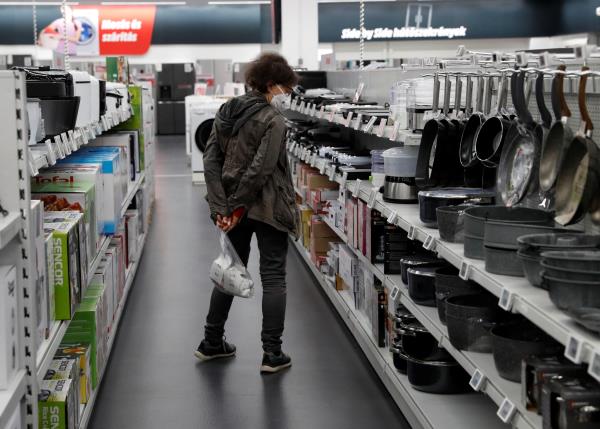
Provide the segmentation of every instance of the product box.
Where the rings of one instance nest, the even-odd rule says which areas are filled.
[[[310,224],[311,218],[313,214],[313,210],[306,206],[300,206],[299,209],[300,213],[300,217],[302,229],[302,233],[303,243],[304,247],[308,249],[310,245]]]
[[[76,225],[78,233],[79,253],[80,284],[81,284],[83,290],[88,283],[88,271],[95,254],[90,259],[86,228],[82,213],[73,211],[65,211],[61,212],[46,212],[44,216],[44,223],[55,223],[70,222]]]
[[[79,242],[77,225],[70,222],[45,224],[45,230],[52,233],[52,245],[54,260],[53,270],[54,278],[55,316],[56,320],[70,320],[81,297],[81,289],[79,269]]]
[[[120,147],[122,158],[128,165],[128,176],[130,181],[135,181],[140,170],[138,132],[136,131],[123,131],[100,136],[90,142],[90,145],[97,146]]]
[[[79,373],[80,373],[78,360],[74,359],[66,358],[60,358],[58,359],[53,359],[48,369],[44,378],[46,380],[51,380],[68,379],[75,380],[77,385],[79,382]]]
[[[31,200],[30,223],[30,235],[35,243],[34,264],[35,292],[37,323],[37,328],[36,330],[38,343],[41,343],[47,337],[49,328],[48,319],[48,292],[49,288],[47,271],[45,241],[44,228],[44,213],[42,201],[37,200]]]
[[[115,278],[113,259],[112,257],[108,257],[104,255],[92,280],[92,284],[103,285],[106,290],[106,296],[108,308],[109,324],[112,325],[112,320],[114,319],[114,315],[118,307],[118,296]]]
[[[365,255],[369,261],[375,264],[383,264],[385,257],[385,228],[387,224],[387,220],[377,210],[367,210],[367,216],[366,225],[367,229],[366,234],[366,253]]]
[[[130,99],[130,103],[133,113],[132,117],[125,122],[117,126],[114,130],[121,131],[137,131],[139,135],[140,167],[143,170],[146,164],[144,126],[144,118],[142,104],[144,90],[140,86],[134,85],[129,85],[128,88]]]
[[[104,199],[101,207],[98,212],[102,219],[103,226],[102,233],[107,234],[111,234],[115,232],[116,226],[120,217],[122,203],[124,199],[128,180],[122,177],[120,162],[120,150],[117,148],[102,148],[98,147],[96,152],[91,152],[86,151],[82,148],[67,159],[59,161],[59,165],[68,166],[76,166],[88,164],[100,164]],[[111,149],[108,152],[102,151],[104,149]]]
[[[90,235],[87,237],[95,243],[97,249],[99,248],[103,229],[102,208],[105,200],[103,180],[101,174],[101,164],[90,164],[56,165],[48,169],[43,170],[36,176],[32,178],[32,182],[36,187],[44,184],[53,183],[59,183],[65,185],[77,185],[81,183],[91,183],[94,185],[95,197],[96,219],[95,237]],[[90,230],[90,234],[94,232]]]
[[[307,174],[305,186],[307,186],[311,191],[313,190],[328,189],[332,190],[333,189],[337,190],[339,187],[339,183],[330,181],[327,176],[320,175],[318,172],[312,172]]]
[[[129,263],[137,261],[138,249],[138,239],[140,236],[139,231],[139,227],[140,219],[137,211],[131,210],[126,211],[127,238],[127,253],[129,257]]]
[[[63,358],[76,360],[79,371],[79,394],[80,402],[84,404],[88,402],[92,392],[91,381],[90,356],[90,349],[89,345],[81,343],[75,343],[73,344],[62,344],[57,350],[55,354],[55,359],[61,359]]]
[[[120,303],[124,292],[125,282],[125,277],[126,273],[122,250],[118,245],[117,247],[113,241],[107,250],[106,256],[112,258],[113,270],[113,275],[115,287],[116,307]]]
[[[330,242],[336,242],[341,241],[335,232],[324,222],[317,217],[313,217],[311,221],[310,246],[311,253],[319,255],[326,254],[330,247]]]
[[[72,185],[59,183],[49,183],[37,185],[32,184],[32,197],[42,200],[44,203],[44,210],[48,212],[63,211],[77,211],[83,213],[84,217],[86,235],[87,251],[87,260],[91,261],[95,255],[99,240],[97,229],[97,213],[95,203],[95,189],[92,183],[82,182],[76,185]]]
[[[50,328],[55,320],[55,296],[54,289],[55,291],[54,260],[53,237],[51,231],[44,230],[44,240],[46,261],[47,269],[46,267],[47,279],[47,293],[48,297],[47,302],[47,308],[46,312],[48,328]]]
[[[342,279],[348,286],[352,287],[354,283],[354,278],[358,273],[358,260],[350,248],[347,245],[343,244],[339,248],[339,274]]]
[[[39,421],[39,429],[77,429],[79,424],[79,402],[76,395],[77,388],[72,380],[43,380],[40,384],[40,389],[38,405]]]
[[[17,300],[17,272],[15,266],[2,265],[0,268],[0,389],[7,389],[19,368],[19,345],[18,332],[19,326]]]

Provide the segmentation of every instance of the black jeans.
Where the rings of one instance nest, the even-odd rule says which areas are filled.
[[[288,234],[262,222],[244,218],[228,235],[240,258],[246,266],[248,262],[252,235],[256,233],[260,257],[260,273],[263,290],[262,306],[263,316],[261,338],[265,352],[278,353],[281,349],[281,337],[283,333],[286,307],[286,260],[288,245]],[[215,287],[212,293],[209,312],[206,320],[205,333],[205,339],[212,343],[220,342],[224,334],[224,328],[234,296],[223,293]]]

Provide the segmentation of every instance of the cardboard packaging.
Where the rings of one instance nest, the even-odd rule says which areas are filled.
[[[31,200],[30,223],[30,233],[35,244],[34,264],[36,313],[37,315],[37,327],[36,331],[39,344],[47,337],[49,328],[48,311],[48,299],[49,289],[46,259],[46,254],[44,228],[44,213],[42,201],[37,200]]]
[[[80,402],[84,404],[88,402],[92,392],[91,382],[90,355],[90,346],[82,343],[77,343],[73,344],[62,344],[57,350],[55,354],[55,359],[60,359],[64,358],[69,359],[74,359],[77,363],[79,370],[79,394]]]
[[[44,230],[44,238],[46,261],[47,269],[46,267],[47,279],[47,295],[48,293],[46,316],[49,330],[55,320],[56,315],[55,310],[55,292],[54,259],[53,238],[51,232]]]
[[[387,220],[378,211],[374,210],[367,210],[367,220],[366,225],[367,229],[366,234],[366,256],[368,260],[375,264],[383,264],[385,259],[385,228],[387,224]]]
[[[128,258],[130,263],[137,261],[138,250],[139,226],[140,219],[137,211],[133,210],[128,210],[126,213],[127,237],[127,250]]]
[[[37,186],[50,183],[59,183],[65,185],[72,185],[77,186],[82,183],[91,183],[94,185],[95,197],[96,219],[96,228],[95,230],[96,236],[89,235],[88,239],[95,243],[96,248],[99,248],[103,229],[102,208],[105,201],[104,190],[104,186],[101,174],[101,164],[61,165],[56,165],[48,169],[42,171],[36,176],[32,178],[32,182]],[[94,232],[90,230],[90,235]]]
[[[60,183],[51,183],[36,185],[32,185],[32,196],[43,201],[45,211],[49,212],[62,211],[77,211],[84,214],[83,218],[85,225],[87,249],[86,259],[91,261],[97,252],[96,251],[99,244],[99,238],[97,230],[97,210],[95,204],[95,189],[93,184],[83,182],[76,185],[67,185]]]
[[[339,274],[342,279],[348,286],[352,287],[354,283],[354,279],[358,274],[358,260],[350,248],[347,245],[343,244],[339,248]]]
[[[18,288],[17,285],[17,272],[15,266],[10,266],[4,265],[0,267],[0,389],[7,389],[18,371],[19,365],[19,342],[18,333],[19,327],[17,299]]]
[[[130,181],[134,182],[140,172],[138,132],[136,131],[122,131],[114,133],[108,134],[98,137],[90,142],[90,146],[117,147],[121,147],[121,157],[127,165],[128,175]]]
[[[81,287],[79,269],[79,242],[77,225],[70,222],[45,224],[45,230],[52,233],[52,244],[54,259],[54,263],[53,267],[54,277],[55,315],[56,320],[70,320],[81,297]]]
[[[92,281],[92,284],[98,284],[102,285],[106,288],[109,322],[109,330],[111,329],[113,318],[114,320],[114,315],[118,307],[118,296],[115,283],[116,276],[114,272],[113,259],[112,257],[107,258],[105,254],[101,261]]]
[[[44,378],[46,380],[52,380],[69,379],[74,380],[76,385],[80,384],[79,383],[79,373],[80,375],[79,364],[76,359],[64,358],[55,359],[51,362],[49,367]]]
[[[76,429],[79,424],[79,402],[76,395],[76,387],[72,380],[45,380],[40,383],[40,391],[38,404],[39,420],[39,429]]]

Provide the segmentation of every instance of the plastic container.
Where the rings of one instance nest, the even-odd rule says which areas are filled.
[[[386,176],[399,177],[415,177],[417,160],[419,148],[418,146],[406,146],[402,147],[398,147],[389,149],[383,152],[384,166],[384,172]]]

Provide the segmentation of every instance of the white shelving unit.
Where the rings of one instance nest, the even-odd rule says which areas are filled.
[[[29,234],[29,221],[31,201],[30,177],[37,175],[40,169],[48,167],[71,154],[97,136],[130,118],[133,112],[120,111],[113,115],[106,115],[97,124],[69,131],[53,139],[30,147],[25,139],[29,135],[24,113],[26,96],[25,77],[20,71],[0,71],[0,92],[5,95],[0,103],[0,139],[4,142],[0,147],[0,206],[9,213],[6,217],[0,214],[0,264],[16,265],[18,274],[19,352],[20,371],[7,390],[0,390],[0,427],[4,427],[16,407],[21,406],[24,428],[33,429],[38,428],[38,399],[39,383],[43,378],[71,321],[55,321],[51,327],[49,337],[37,345],[36,335],[29,335],[36,330],[37,320],[34,288],[35,278],[31,255],[35,253],[35,245]],[[124,296],[116,313],[109,345],[111,350],[125,304],[136,273],[145,242],[146,234],[140,237],[138,245],[139,251],[138,260],[127,270]],[[147,170],[139,175],[135,183],[130,184],[121,211],[123,215],[151,173]],[[110,245],[111,237],[103,237],[99,251],[90,264],[89,270],[94,273],[100,264],[102,256]],[[93,407],[93,400],[83,414],[88,423]],[[148,195],[152,202],[154,196]]]
[[[471,426],[473,422],[477,422],[478,427],[485,427],[490,429],[507,427],[496,417],[494,405],[482,395],[477,393],[457,395],[442,395],[430,394],[418,391],[412,388],[406,376],[398,372],[394,366],[392,355],[387,349],[378,347],[372,337],[370,324],[365,315],[354,309],[353,299],[347,291],[336,291],[333,284],[321,274],[311,260],[309,254],[298,241],[291,239],[300,256],[304,259],[317,281],[352,334],[376,372],[413,428],[426,428],[463,429]]]
[[[485,262],[464,257],[463,245],[443,242],[440,238],[438,230],[422,226],[419,215],[419,206],[415,204],[393,204],[384,202],[380,193],[368,181],[350,181],[336,172],[328,160],[312,155],[293,144],[288,146],[290,154],[318,169],[332,180],[340,184],[341,188],[364,201],[388,218],[388,222],[398,225],[407,232],[410,239],[422,242],[425,248],[436,253],[459,269],[462,278],[473,280],[498,297],[508,297],[509,309],[524,316],[565,346],[565,355],[577,363],[589,363],[589,373],[600,380],[597,369],[600,365],[600,338],[581,327],[551,303],[547,291],[531,286],[525,278],[495,275],[485,271]],[[351,248],[362,263],[379,279],[388,290],[398,289],[400,300],[465,369],[472,375],[483,376],[485,381],[480,390],[488,396],[498,407],[507,406],[513,410],[509,422],[516,428],[533,429],[542,428],[541,418],[534,413],[527,411],[521,402],[521,385],[501,378],[496,370],[492,355],[466,352],[455,349],[450,342],[446,328],[439,319],[436,309],[417,305],[410,298],[406,287],[399,276],[385,275],[381,265],[374,265],[350,244]],[[323,217],[328,226],[347,244],[347,238],[343,231],[335,227],[328,218]],[[313,268],[311,261],[307,258],[307,263]],[[352,298],[348,296],[348,300],[352,305]]]

